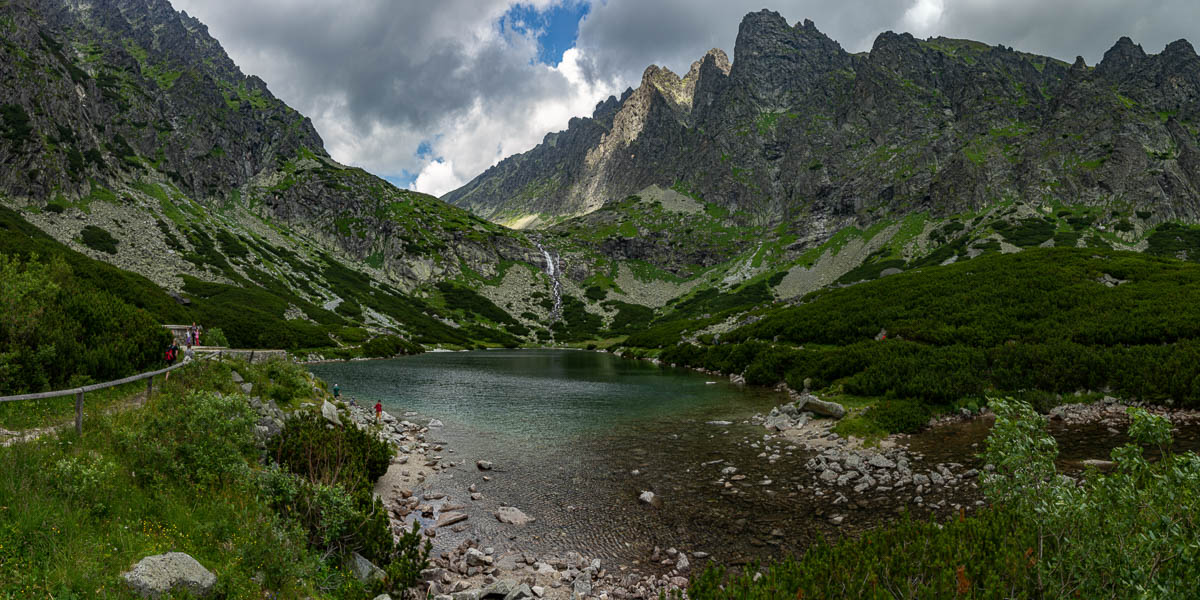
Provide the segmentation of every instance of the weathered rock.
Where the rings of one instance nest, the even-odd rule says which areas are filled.
[[[448,526],[469,519],[467,514],[459,512],[445,512],[440,514],[436,526],[439,528]]]
[[[515,507],[505,506],[501,506],[496,510],[495,515],[498,520],[503,523],[518,525],[525,525],[534,522],[534,518],[528,516],[519,509]]]
[[[352,572],[356,578],[363,582],[374,580],[383,580],[385,576],[384,571],[355,551],[350,558],[350,567]]]
[[[189,555],[178,551],[159,555],[149,556],[136,563],[130,571],[123,574],[124,579],[134,592],[146,598],[158,598],[175,591],[186,591],[196,596],[207,596],[216,584],[218,578]]]
[[[835,402],[821,400],[810,394],[802,397],[804,401],[803,406],[804,410],[837,419],[842,418],[845,414],[845,407]]]
[[[436,419],[432,419],[428,424],[428,428],[437,428],[444,427],[444,424],[440,420]]]
[[[322,416],[329,422],[335,425],[341,425],[341,423],[336,406],[335,406],[327,400],[322,402],[321,411]]]
[[[476,463],[478,469],[482,471],[492,470],[494,464],[489,461],[484,460],[480,460]]]

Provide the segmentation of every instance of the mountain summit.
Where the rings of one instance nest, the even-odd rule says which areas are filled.
[[[880,33],[869,53],[849,54],[808,20],[791,26],[779,14],[766,10],[746,15],[741,24],[731,66],[722,51],[712,50],[682,78],[659,66],[648,67],[638,88],[600,103],[591,118],[573,119],[566,131],[550,134],[537,148],[504,160],[442,199],[496,222],[542,226],[580,215],[653,185],[679,190],[725,208],[744,222],[802,228],[816,215],[828,219],[830,231],[922,210],[941,215],[977,209],[1009,197],[1153,210],[1162,218],[1195,218],[1200,212],[1200,155],[1197,151],[1197,119],[1200,115],[1200,60],[1187,40],[1174,41],[1160,54],[1148,55],[1129,38],[1121,38],[1095,68],[972,41],[943,38],[917,39],[908,34]]]

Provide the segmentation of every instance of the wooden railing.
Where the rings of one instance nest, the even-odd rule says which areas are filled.
[[[0,397],[0,402],[47,399],[75,395],[75,406],[76,410],[75,427],[77,435],[82,433],[82,422],[84,397],[86,393],[144,380],[147,380],[147,401],[153,390],[153,378],[158,375],[167,373],[180,368],[192,362],[190,359],[179,364],[159,370],[139,374],[117,380],[70,389],[48,392],[34,393]]]

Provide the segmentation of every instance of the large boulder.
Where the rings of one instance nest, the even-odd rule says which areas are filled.
[[[336,406],[326,400],[322,404],[321,413],[324,418],[332,424],[340,426],[341,423]]]
[[[843,406],[835,402],[821,400],[815,396],[810,394],[802,395],[796,403],[796,408],[837,419],[843,418],[846,412]]]
[[[176,590],[185,591],[201,598],[211,592],[217,581],[217,577],[187,553],[172,552],[147,557],[136,563],[130,571],[122,575],[132,590],[144,598],[159,598]]]

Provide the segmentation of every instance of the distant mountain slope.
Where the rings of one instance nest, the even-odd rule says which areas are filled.
[[[655,65],[647,69],[639,87],[598,105],[592,118],[573,119],[566,131],[548,135],[539,147],[503,161],[442,199],[496,222],[513,222],[536,215],[535,227],[587,212],[653,185],[682,189],[729,210],[742,223],[783,224],[793,233],[827,238],[846,225],[864,226],[917,211],[950,214],[981,209],[1001,199],[1150,210],[1161,220],[1200,217],[1200,60],[1187,40],[1172,42],[1158,55],[1149,55],[1127,38],[1121,38],[1094,68],[971,41],[883,33],[868,53],[850,55],[808,21],[791,26],[775,12],[747,14],[740,27],[732,66],[720,50],[711,51],[682,78]]]
[[[0,205],[16,210],[3,221],[21,224],[0,229],[0,247],[22,255],[42,245],[68,257],[74,255],[31,234],[33,226],[68,248],[148,278],[187,306],[154,312],[160,318],[184,315],[224,329],[235,344],[303,348],[355,343],[368,334],[361,327],[397,333],[426,344],[514,344],[531,332],[506,314],[482,303],[463,284],[495,276],[513,264],[542,264],[542,254],[527,238],[422,194],[401,190],[367,172],[333,162],[309,120],[273,96],[261,79],[243,74],[199,21],[173,9],[166,0],[16,0],[0,3]],[[93,262],[72,262],[81,270],[110,273]],[[539,279],[528,285],[548,290],[549,280]]]

